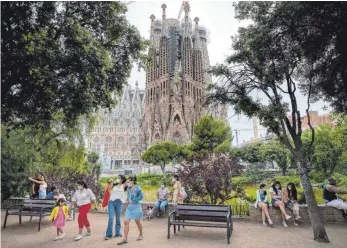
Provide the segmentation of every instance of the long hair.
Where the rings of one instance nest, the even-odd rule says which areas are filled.
[[[280,185],[279,189],[282,190],[281,185],[281,183],[278,181],[277,181],[273,183],[272,187],[276,194],[277,195],[278,195],[278,191],[276,187],[274,186],[277,184],[279,184]]]
[[[86,190],[88,188],[87,184],[82,180],[78,180],[77,183],[78,185],[82,185]]]
[[[260,185],[259,189],[263,188],[267,185],[265,184],[260,184]],[[263,193],[264,196],[268,195],[267,194],[266,189]]]
[[[61,198],[57,200],[56,206],[58,206],[59,207],[61,202],[65,202],[66,201],[62,198]]]
[[[117,183],[112,184],[115,186],[119,184],[124,184],[126,181],[126,179],[124,175],[119,175],[119,176],[121,180],[121,182]]]
[[[127,179],[131,181],[134,182],[135,186],[137,184],[137,180],[136,175],[132,176]]]
[[[177,180],[175,181],[179,181],[179,176],[177,175],[172,176]]]
[[[297,200],[297,190],[294,184],[295,183],[291,183],[291,182],[287,184],[288,197],[291,198],[289,197],[293,197],[294,200]],[[289,191],[288,186],[290,186],[291,184],[292,188],[291,191],[290,189]]]

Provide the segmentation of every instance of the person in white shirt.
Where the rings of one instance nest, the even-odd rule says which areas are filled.
[[[168,199],[170,191],[169,190],[166,186],[167,185],[163,182],[160,189],[158,189],[157,194],[157,201],[154,206],[155,209],[158,214],[159,212],[159,208],[163,215],[164,217],[165,213],[165,209],[168,204]]]
[[[282,216],[283,222],[284,223],[282,223],[284,227],[288,227],[286,221],[287,220],[293,217],[290,217],[292,216],[286,214],[285,210],[284,197],[284,193],[281,187],[281,183],[279,181],[275,181],[275,182],[270,189],[271,201],[273,207],[275,207],[280,208]]]
[[[91,236],[91,232],[90,225],[87,214],[91,208],[91,202],[96,203],[96,198],[91,190],[89,189],[84,181],[77,181],[77,184],[78,190],[74,193],[70,207],[70,212],[76,202],[78,207],[79,215],[78,217],[79,233],[75,238],[76,241],[81,239],[85,236]],[[83,227],[86,227],[87,231],[86,235],[82,235]]]
[[[116,215],[115,236],[116,237],[122,237],[121,232],[121,223],[120,218],[122,209],[122,205],[126,202],[126,197],[124,188],[126,187],[125,182],[126,184],[126,179],[123,175],[119,175],[115,183],[114,183],[110,179],[109,183],[106,188],[105,193],[105,197],[104,201],[109,203],[108,204],[108,215],[109,217],[108,222],[108,226],[106,231],[105,240],[109,240],[112,236],[113,232],[113,228],[114,218]]]

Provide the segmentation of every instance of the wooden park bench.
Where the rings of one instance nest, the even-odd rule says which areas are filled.
[[[22,221],[21,217],[24,216],[30,216],[30,222],[33,216],[35,216],[39,217],[39,222],[38,231],[40,231],[41,222],[42,218],[46,216],[50,216],[52,210],[56,205],[56,201],[54,200],[38,199],[25,199],[22,204],[15,205],[9,206],[6,209],[4,224],[3,228],[6,228],[6,224],[8,216],[11,215],[18,215],[19,217],[19,223],[20,225]],[[8,211],[11,209],[18,209],[15,211]]]
[[[178,231],[180,231],[180,226],[214,227],[217,228],[227,228],[227,244],[230,244],[230,237],[233,230],[232,215],[231,206],[211,205],[190,205],[184,204],[175,206],[174,211],[169,214],[168,221],[168,239],[170,239],[170,229],[172,224],[174,227],[174,233],[176,233],[176,226],[178,226]]]

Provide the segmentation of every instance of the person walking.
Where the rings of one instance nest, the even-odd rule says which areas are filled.
[[[137,241],[141,241],[143,238],[143,229],[142,225],[140,221],[143,217],[142,207],[140,202],[143,198],[143,193],[141,188],[137,185],[136,180],[136,176],[128,178],[127,183],[127,188],[128,196],[127,207],[125,215],[124,226],[124,237],[122,242],[118,243],[118,245],[128,244],[128,238],[130,221],[134,219],[139,231],[139,235],[137,239]]]
[[[91,236],[91,232],[89,220],[87,215],[91,208],[91,202],[93,202],[96,206],[96,198],[92,191],[88,188],[85,182],[80,180],[81,181],[77,181],[77,189],[72,198],[72,201],[70,205],[70,213],[75,204],[77,204],[79,213],[78,220],[79,229],[79,233],[75,238],[74,240],[77,241],[81,239],[86,236]],[[81,235],[84,227],[86,227],[87,231],[86,235]]]
[[[113,232],[114,217],[116,217],[115,232],[115,237],[122,237],[121,232],[121,223],[120,219],[122,208],[123,202],[124,204],[126,199],[125,196],[125,192],[124,188],[126,187],[125,182],[126,184],[126,179],[123,175],[119,175],[115,183],[113,183],[113,179],[109,180],[108,184],[105,191],[105,195],[103,203],[103,207],[105,207],[107,201],[108,211],[108,226],[106,231],[105,240],[109,240],[112,236]]]
[[[52,225],[57,228],[57,235],[54,241],[62,239],[65,235],[65,234],[62,228],[65,226],[65,218],[67,218],[69,214],[68,208],[69,207],[65,206],[65,199],[61,198],[57,201],[57,204],[55,208],[53,209],[51,214],[49,218],[50,221],[52,221]]]

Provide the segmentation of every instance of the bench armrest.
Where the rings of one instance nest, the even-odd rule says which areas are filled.
[[[168,217],[168,221],[171,222],[171,216],[176,213],[176,210],[174,210],[174,211],[170,213]]]

